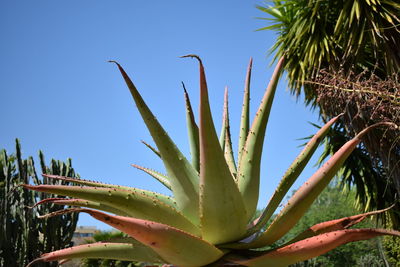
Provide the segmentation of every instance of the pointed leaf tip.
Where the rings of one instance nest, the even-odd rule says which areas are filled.
[[[184,91],[185,96],[187,96],[188,95],[185,85],[183,81],[181,81],[182,86]]]
[[[161,155],[159,151],[155,148],[143,140],[141,140],[142,145],[143,144],[148,148],[155,154],[160,158],[161,158]]]
[[[38,258],[34,260],[29,263],[27,263],[29,264],[25,266],[27,267],[31,267],[35,265],[35,264],[39,262],[43,262],[44,260],[42,258]]]
[[[371,125],[364,129],[355,136],[356,139],[360,139],[370,130],[377,127],[384,126],[392,127],[396,129],[397,129],[400,127],[394,123],[390,122],[378,122],[380,123],[376,123],[372,125]]]
[[[121,67],[121,66],[117,61],[113,60],[109,60],[106,62],[116,64],[120,69]]]
[[[161,173],[156,171],[149,168],[143,167],[136,164],[132,164],[130,165],[148,174],[157,180],[170,190],[172,190],[171,183],[170,185],[169,178],[165,175],[164,175]]]
[[[221,131],[220,134],[219,141],[223,152],[225,152],[225,145],[226,135],[229,130],[229,120],[228,101],[228,87],[226,86],[225,85],[224,98],[223,112],[222,121]]]
[[[196,58],[200,63],[201,64],[202,64],[202,60],[201,59],[198,55],[192,54],[187,54],[189,55],[180,56],[180,58]]]
[[[251,75],[253,60],[251,56],[250,60],[248,65],[246,74],[244,90],[243,99],[241,118],[240,125],[239,141],[238,154],[238,165],[240,164],[242,155],[245,145],[246,140],[248,135],[250,122],[249,114],[250,104],[250,91]],[[240,166],[237,167],[240,169]]]
[[[190,101],[189,95],[185,87],[185,85],[182,81],[182,84],[184,92],[184,96],[186,108],[186,119],[187,123],[188,135],[190,147],[190,151],[192,159],[192,164],[193,166],[196,170],[198,173],[200,170],[200,165],[199,144],[199,130],[195,120],[194,114]]]

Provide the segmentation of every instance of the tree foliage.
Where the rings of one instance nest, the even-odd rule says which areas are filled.
[[[329,136],[323,159],[338,147],[367,126],[380,121],[390,121],[398,125],[399,112],[393,110],[399,110],[398,86],[400,65],[400,54],[397,49],[400,45],[400,5],[398,1],[374,0],[357,0],[353,1],[337,0],[288,0],[286,1],[273,1],[271,6],[258,6],[260,10],[268,14],[269,25],[260,30],[275,30],[278,34],[277,41],[272,49],[278,58],[285,54],[287,59],[285,67],[292,92],[299,95],[303,90],[307,104],[319,109],[322,120],[326,120],[340,113],[345,112],[344,119]],[[400,194],[400,146],[398,141],[399,129],[394,129],[389,134],[385,131],[374,130],[364,140],[365,145],[357,148],[355,154],[360,155],[361,159],[349,160],[343,165],[343,182],[357,187],[359,204],[370,210],[391,206]],[[393,227],[400,227],[400,208],[398,204],[391,212]]]
[[[385,238],[387,237],[383,238],[383,244],[385,249],[385,253],[388,261],[390,264],[390,266],[396,267],[400,267],[400,243],[396,240],[392,238]]]
[[[275,30],[278,34],[277,41],[272,49],[276,54],[276,58],[287,55],[286,69],[288,73],[290,87],[299,95],[304,81],[309,80],[317,74],[320,69],[324,68],[336,71],[342,69],[347,71],[365,68],[373,69],[378,68],[383,76],[398,72],[400,65],[400,55],[397,50],[400,45],[400,5],[397,1],[375,0],[357,0],[353,1],[337,0],[289,0],[285,1],[273,1],[273,6],[257,6],[260,10],[269,14],[269,20],[272,24],[260,30]],[[308,86],[304,87],[307,102],[315,102],[315,92]]]

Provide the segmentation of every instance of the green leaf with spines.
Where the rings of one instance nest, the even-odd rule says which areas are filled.
[[[162,174],[161,173],[151,169],[137,165],[138,164],[130,164],[134,167],[148,174],[157,180],[170,190],[171,190],[171,185],[168,177]]]
[[[141,140],[141,144],[142,143],[148,148],[156,155],[160,158],[161,158],[160,152],[155,148],[143,140]]]
[[[197,225],[199,224],[199,216],[198,212],[199,208],[199,180],[198,173],[177,147],[157,120],[146,104],[133,83],[122,67],[116,61],[109,61],[116,64],[124,79],[129,89],[139,111],[161,155],[161,158],[166,168],[171,185],[179,210],[193,222]]]
[[[222,123],[219,137],[219,141],[222,151],[225,152],[225,143],[226,137],[225,139],[227,124],[226,126],[227,120],[226,122],[227,114],[227,106],[226,108],[227,103],[226,99],[227,95],[227,87],[225,87],[224,102],[222,119]]]
[[[289,200],[283,209],[279,213],[265,231],[249,243],[238,246],[241,248],[253,248],[271,245],[285,235],[301,218],[315,200],[336,174],[343,164],[346,159],[361,141],[361,138],[371,129],[380,126],[393,126],[393,123],[388,123],[382,122],[370,126],[366,128],[345,144],[320,168],[303,184]]]
[[[299,154],[290,166],[281,179],[279,184],[263,212],[258,219],[256,224],[247,231],[247,235],[249,236],[261,230],[265,225],[274,213],[285,196],[293,184],[297,179],[307,164],[322,140],[326,135],[330,129],[331,126],[339,119],[341,115],[340,115],[330,120],[328,123],[327,123],[312,137],[304,148]]]
[[[129,216],[127,213],[111,206],[97,202],[84,199],[78,199],[74,198],[70,199],[66,198],[50,198],[40,201],[34,205],[34,207],[48,203],[60,205],[72,206],[89,208],[99,210],[116,214],[122,216]]]
[[[182,81],[183,90],[184,88],[184,93],[186,109],[186,116],[188,132],[188,135],[190,147],[190,151],[192,159],[192,164],[195,169],[196,169],[198,173],[200,170],[199,139],[199,130],[195,120],[194,113],[191,105],[189,96],[185,87],[184,83]]]
[[[239,164],[238,177],[238,185],[246,207],[247,215],[247,220],[250,220],[256,210],[259,194],[260,172],[260,167],[264,138],[269,115],[278,81],[282,71],[283,71],[284,58],[282,57],[278,63],[265,93],[247,137],[246,141]]]
[[[117,209],[124,212],[130,216],[143,219],[155,221],[170,225],[179,228],[195,235],[200,236],[200,229],[192,223],[182,214],[171,206],[167,205],[160,201],[143,193],[141,190],[125,190],[114,188],[70,186],[54,185],[41,185],[37,186],[23,185],[26,188],[37,191],[84,199],[100,203]]]
[[[155,198],[160,201],[166,204],[175,208],[176,208],[176,203],[174,199],[168,196],[158,193],[146,190],[136,188],[132,187],[116,185],[109,184],[97,182],[98,181],[92,181],[81,179],[56,175],[42,174],[44,177],[70,182],[81,185],[88,186],[96,187],[111,188],[121,189],[124,190],[138,192],[149,197]]]
[[[223,150],[226,162],[232,175],[235,179],[236,182],[237,172],[237,170],[234,157],[232,146],[231,136],[230,129],[229,110],[228,97],[228,89],[227,87],[225,88],[224,101],[223,124],[223,137],[225,140],[223,144],[224,146]]]
[[[214,244],[222,243],[232,241],[243,235],[246,229],[247,217],[242,197],[227,164],[216,133],[209,105],[207,85],[203,65],[199,57],[195,55],[188,55],[184,57],[194,57],[199,61],[200,77],[200,125],[199,129],[200,143],[200,216],[201,223],[202,238]]]
[[[247,70],[244,89],[243,102],[241,115],[240,128],[239,135],[238,156],[238,166],[239,166],[247,137],[248,135],[250,121],[249,123],[250,95],[250,91],[251,75],[253,59],[251,58],[250,58]]]

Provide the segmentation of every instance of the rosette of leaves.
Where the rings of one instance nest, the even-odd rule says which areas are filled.
[[[249,65],[246,80],[239,138],[238,157],[235,161],[230,134],[227,93],[225,99],[223,125],[220,137],[217,136],[210,109],[204,66],[197,55],[187,55],[198,59],[200,68],[200,104],[199,119],[197,123],[186,91],[185,92],[188,130],[191,150],[191,161],[184,156],[157,120],[122,67],[115,62],[131,93],[138,109],[158,148],[151,148],[163,161],[168,174],[164,175],[147,168],[137,166],[164,184],[172,193],[173,197],[145,190],[65,177],[45,175],[50,178],[75,182],[78,186],[46,185],[23,185],[33,190],[67,196],[71,199],[49,199],[44,202],[73,206],[69,209],[47,215],[52,216],[69,212],[83,212],[127,234],[129,238],[115,242],[104,242],[88,244],[44,254],[37,261],[57,261],[75,258],[104,258],[145,262],[149,264],[162,264],[178,266],[233,265],[256,266],[284,266],[317,256],[348,242],[367,239],[382,235],[400,236],[400,232],[383,229],[347,229],[369,216],[384,210],[329,221],[315,225],[280,247],[273,245],[295,225],[322,191],[329,183],[349,155],[361,141],[364,134],[372,128],[389,124],[381,123],[364,129],[342,147],[318,170],[297,191],[270,222],[272,217],[286,194],[305,166],[330,127],[340,116],[333,118],[314,135],[288,169],[266,207],[256,220],[252,220],[256,211],[259,194],[261,154],[268,119],[279,77],[282,71],[283,57],[278,63],[251,126],[249,117],[250,81],[252,60]]]

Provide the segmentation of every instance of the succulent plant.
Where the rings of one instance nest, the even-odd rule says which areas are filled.
[[[197,55],[186,55],[198,59],[200,68],[200,114],[197,126],[187,92],[185,91],[188,131],[191,155],[191,162],[180,151],[157,120],[122,67],[115,61],[131,93],[138,109],[157,147],[148,146],[161,158],[167,171],[165,175],[144,167],[136,166],[161,182],[172,191],[173,197],[140,189],[52,175],[44,175],[49,178],[73,182],[80,186],[46,185],[23,185],[33,190],[72,197],[68,199],[49,199],[43,202],[72,206],[76,207],[44,215],[45,217],[72,212],[83,212],[127,234],[130,238],[114,241],[82,245],[45,254],[35,261],[57,261],[75,258],[103,258],[138,261],[153,264],[162,264],[178,266],[233,265],[256,266],[284,266],[320,255],[338,246],[349,242],[367,239],[382,235],[400,236],[398,231],[382,229],[347,229],[369,216],[386,210],[376,211],[316,224],[289,242],[280,246],[275,245],[299,220],[322,191],[327,186],[347,157],[371,128],[390,124],[384,122],[368,127],[343,146],[319,169],[306,181],[281,210],[277,210],[284,197],[304,168],[320,142],[340,116],[333,118],[313,136],[288,169],[266,207],[258,218],[254,220],[259,195],[261,154],[269,115],[278,81],[284,62],[283,57],[278,63],[251,126],[249,122],[249,94],[252,59],[249,64],[246,80],[239,138],[238,160],[234,159],[230,131],[227,92],[225,96],[223,123],[220,138],[216,133],[209,104],[207,84],[203,64]]]
[[[16,138],[15,153],[10,154],[4,149],[0,150],[0,255],[0,266],[24,266],[34,259],[40,256],[42,253],[60,249],[70,246],[71,242],[78,218],[78,214],[73,213],[62,216],[54,217],[44,220],[38,218],[36,214],[48,213],[63,209],[63,207],[58,205],[39,206],[33,213],[30,207],[34,206],[37,201],[48,198],[47,194],[33,191],[22,188],[17,185],[31,182],[36,185],[47,183],[68,185],[70,183],[54,180],[40,179],[37,173],[33,157],[24,158],[22,152],[20,141]],[[39,150],[39,161],[42,173],[53,174],[75,177],[79,176],[72,167],[72,162],[71,158],[64,162],[52,159],[47,166],[43,152]],[[47,264],[43,263],[39,266],[55,267],[56,263]]]

